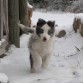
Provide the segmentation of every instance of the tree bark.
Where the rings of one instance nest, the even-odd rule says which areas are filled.
[[[29,26],[28,21],[28,9],[27,4],[27,0],[19,0],[19,15],[20,23],[26,26]]]
[[[12,44],[16,44],[14,45],[18,47],[20,46],[19,39],[19,29],[18,25],[19,19],[19,0],[8,0],[8,4],[9,12],[8,11],[9,15],[9,39]]]
[[[0,41],[3,37],[3,0],[0,0]]]

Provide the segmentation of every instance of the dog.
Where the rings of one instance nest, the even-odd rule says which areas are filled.
[[[28,48],[29,46],[30,56],[30,62],[31,70],[30,68],[31,72],[37,72],[41,70],[42,68],[45,69],[48,67],[49,61],[51,57],[53,54],[53,45],[55,38],[55,21],[46,21],[40,18],[39,18],[35,29],[31,28],[27,28],[27,27],[21,24],[19,24],[19,26],[27,35],[30,31],[31,34],[32,32],[32,34],[29,41],[29,45]]]
[[[47,22],[44,20],[40,18],[40,20],[39,18],[37,24],[36,29],[32,35],[29,42],[30,57],[31,72],[36,72],[40,70],[42,68],[47,68],[48,64],[50,59],[53,54],[53,46],[55,35],[55,21],[47,21]]]

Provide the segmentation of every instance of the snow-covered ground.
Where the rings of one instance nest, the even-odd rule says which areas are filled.
[[[0,83],[8,83],[9,82],[8,78],[9,77],[4,74],[5,73],[0,73]]]
[[[0,45],[6,40],[4,39],[3,38],[0,42]]]
[[[20,39],[20,48],[16,48],[16,47],[12,45],[7,53],[8,56],[7,56],[2,59],[0,59],[0,73],[4,73],[8,76],[9,80],[10,83],[83,83],[83,37],[80,36],[79,31],[77,32],[79,33],[74,33],[73,29],[72,28],[73,19],[76,15],[75,14],[67,13],[50,13],[34,12],[33,15],[32,20],[35,25],[38,19],[38,18],[42,18],[46,20],[55,20],[58,25],[58,27],[56,27],[56,34],[57,34],[59,30],[64,29],[66,30],[66,36],[62,38],[59,38],[55,37],[54,52],[54,56],[52,56],[48,69],[38,73],[30,73],[29,55],[29,49],[27,47],[27,42],[29,41],[30,35],[25,35],[24,33]]]

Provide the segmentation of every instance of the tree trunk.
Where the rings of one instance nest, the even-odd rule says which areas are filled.
[[[0,0],[0,41],[2,39],[3,35],[3,0]]]
[[[28,23],[28,9],[27,4],[27,0],[19,0],[19,15],[20,23],[26,26],[30,25]]]
[[[8,0],[8,4],[9,12],[9,39],[12,44],[15,44],[15,46],[19,47],[20,43],[19,45],[19,29],[18,25],[19,21],[19,3],[18,2],[20,1],[16,0]]]

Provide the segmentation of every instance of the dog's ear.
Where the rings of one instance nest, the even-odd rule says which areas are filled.
[[[55,21],[48,21],[47,24],[51,27],[55,27]]]
[[[39,17],[37,24],[37,26],[43,26],[46,22],[46,21],[40,18]]]

